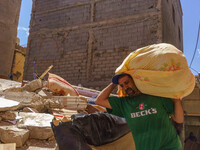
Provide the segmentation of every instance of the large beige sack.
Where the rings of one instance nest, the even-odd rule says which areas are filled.
[[[60,95],[67,96],[67,95],[72,96],[79,96],[78,92],[76,90],[72,85],[62,78],[54,74],[50,73],[49,72],[48,82],[47,86],[51,91],[56,93]]]
[[[128,55],[120,66],[116,69],[115,73],[118,74],[123,72],[127,73],[131,75],[138,89],[143,93],[158,96],[171,98],[180,99],[188,95],[193,91],[195,84],[195,78],[188,66],[187,61],[185,57],[182,52],[172,45],[164,43],[159,43],[161,44],[156,44],[144,47],[136,50],[137,51],[132,52]],[[120,90],[119,88],[118,95],[123,96],[125,95],[121,88]]]

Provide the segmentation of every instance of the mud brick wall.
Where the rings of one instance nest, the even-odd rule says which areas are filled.
[[[19,16],[20,12],[21,2],[23,0],[1,0],[0,3],[0,78],[4,78],[6,79],[11,75],[12,71],[12,67],[14,54],[16,41],[17,37],[17,31]]]
[[[85,87],[94,88],[100,90],[110,83],[111,79],[114,74],[115,69],[119,66],[127,55],[134,50],[141,47],[156,43],[165,42],[169,41],[163,41],[163,38],[161,4],[161,0],[78,0],[38,0],[33,3],[32,14],[30,25],[30,32],[27,50],[27,54],[24,71],[24,80],[33,80],[33,67],[35,61],[35,74],[40,75],[51,65],[55,65],[50,72],[54,73],[62,77],[72,84],[76,85],[80,84]]]
[[[163,36],[163,41],[167,41],[167,42],[177,46],[180,50],[183,50],[183,32],[182,27],[183,29],[182,21],[182,17],[181,17],[183,14],[180,2],[180,0],[162,0],[162,24]]]

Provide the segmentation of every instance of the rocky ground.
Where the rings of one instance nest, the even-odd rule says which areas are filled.
[[[57,96],[53,95],[51,91],[42,85],[37,85],[33,88],[28,85],[28,86],[21,87],[21,83],[13,81],[8,80],[0,79],[0,104],[1,102],[0,111],[0,143],[4,145],[7,143],[16,143],[16,150],[54,150],[58,149],[54,137],[54,135],[51,129],[51,124],[52,120],[56,118],[57,120],[62,118],[61,116],[70,116],[79,112],[90,113],[100,110],[98,110],[87,103],[86,97],[82,96]]]

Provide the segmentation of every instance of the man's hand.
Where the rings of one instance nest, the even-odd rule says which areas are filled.
[[[117,84],[110,83],[106,88],[102,90],[95,101],[95,104],[108,108],[112,109],[112,108],[108,100],[109,96],[112,91],[117,85]]]
[[[183,123],[184,119],[184,115],[181,101],[180,99],[173,99],[174,103],[174,115],[172,115],[172,119],[177,123]]]

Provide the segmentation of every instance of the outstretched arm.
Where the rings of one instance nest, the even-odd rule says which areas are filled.
[[[183,123],[184,119],[184,115],[181,101],[180,99],[175,99],[173,100],[174,102],[174,115],[172,115],[172,119],[177,123]]]
[[[117,85],[112,83],[110,83],[106,88],[102,90],[95,101],[95,104],[108,108],[112,109],[112,108],[108,100],[108,98],[110,94]]]

